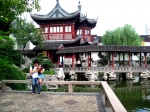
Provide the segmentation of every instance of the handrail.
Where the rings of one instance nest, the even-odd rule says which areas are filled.
[[[106,98],[104,99],[108,99],[108,103],[109,102],[111,107],[114,112],[127,112],[126,110],[119,100],[115,94],[109,86],[106,81],[43,81],[43,84],[64,84],[68,85],[68,92],[69,94],[73,94],[73,85],[100,85],[101,83]],[[6,91],[7,83],[30,83],[31,85],[31,81],[29,80],[2,80],[1,82],[2,90],[0,91],[4,92]]]
[[[114,112],[128,112],[126,110],[120,101],[114,93],[110,87],[107,83],[108,82],[101,82],[101,84],[105,93],[105,94],[109,101]]]

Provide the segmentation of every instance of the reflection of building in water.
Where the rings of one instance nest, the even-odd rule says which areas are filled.
[[[131,80],[126,80],[126,85],[129,86],[133,86],[133,81]]]
[[[117,96],[125,107],[128,106],[128,108],[132,109],[130,108],[134,109],[138,107],[139,108],[144,108],[142,107],[149,108],[149,106],[150,98],[149,100],[150,93],[148,89],[148,88],[143,89],[141,86],[128,86],[130,87],[125,87],[115,88],[114,91]]]
[[[144,88],[146,88],[150,87],[150,80],[144,79],[140,79],[139,81],[141,86]]]
[[[150,81],[148,80],[141,80],[140,83],[142,87],[142,96],[143,100],[149,100],[150,102]]]

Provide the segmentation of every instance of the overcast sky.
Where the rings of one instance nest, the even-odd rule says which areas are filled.
[[[112,30],[125,24],[131,24],[136,30],[139,35],[146,34],[147,31],[149,35],[150,33],[150,24],[150,0],[80,0],[82,7],[82,13],[85,14],[87,13],[88,18],[98,18],[98,21],[96,27],[92,30],[92,34],[96,34],[101,36],[106,33],[104,32],[107,30]],[[77,10],[78,8],[78,4],[79,0],[59,0],[59,2],[63,9],[71,13]],[[42,14],[46,14],[50,12],[54,7],[56,4],[56,0],[41,0],[40,3],[41,7],[41,11],[39,12],[35,12],[33,13]],[[148,28],[144,27],[146,26],[147,23]]]

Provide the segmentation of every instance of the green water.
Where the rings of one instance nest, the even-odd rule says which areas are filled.
[[[124,80],[112,82],[108,82],[111,87],[114,91],[117,96],[121,102],[127,110],[129,112],[150,112],[150,80],[141,80],[137,77],[136,76],[134,80]]]

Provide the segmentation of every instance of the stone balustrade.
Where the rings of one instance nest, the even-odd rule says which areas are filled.
[[[80,72],[85,72],[89,71],[94,72],[106,72],[110,71],[119,72],[126,72],[124,73],[129,72],[139,72],[137,73],[142,72],[146,70],[149,70],[150,72],[150,67],[114,67],[114,69],[111,68],[113,67],[88,67],[90,68],[86,67],[75,67],[73,68],[69,67],[65,67],[63,68],[64,72],[68,72],[72,70],[77,73]]]

